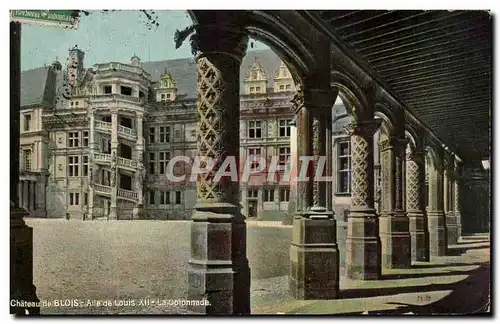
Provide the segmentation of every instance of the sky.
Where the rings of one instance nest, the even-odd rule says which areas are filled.
[[[21,41],[21,67],[23,71],[51,64],[57,58],[64,66],[68,55],[68,50],[76,45],[85,52],[84,65],[88,67],[98,63],[114,61],[128,63],[134,54],[140,57],[142,61],[156,61],[179,58],[192,57],[190,45],[188,39],[184,43],[179,49],[175,50],[174,34],[177,29],[181,30],[193,24],[186,11],[162,10],[154,11],[158,19],[159,26],[148,29],[146,16],[141,11],[123,10],[114,12],[91,11],[89,15],[81,17],[79,28],[75,30],[26,24],[22,24]],[[249,45],[248,50],[268,49],[267,45],[251,40],[254,45],[252,49]]]

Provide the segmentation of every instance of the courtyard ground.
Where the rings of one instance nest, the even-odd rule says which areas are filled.
[[[48,301],[77,299],[81,301],[158,299],[181,300],[187,297],[187,264],[189,257],[190,223],[185,221],[95,221],[91,222],[42,219],[27,219],[27,224],[34,229],[34,279],[39,299]],[[462,238],[458,245],[451,247],[449,256],[432,259],[429,263],[415,263],[411,269],[384,271],[384,280],[372,281],[349,280],[341,275],[340,287],[342,299],[326,301],[298,301],[288,296],[288,269],[291,226],[283,226],[278,223],[248,222],[247,233],[247,251],[251,272],[251,305],[253,314],[301,313],[318,314],[407,313],[469,313],[484,310],[489,303],[490,276],[489,237],[483,235]],[[111,307],[95,306],[42,307],[41,314],[187,314],[184,306],[136,306]]]

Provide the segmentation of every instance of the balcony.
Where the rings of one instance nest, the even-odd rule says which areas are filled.
[[[95,129],[98,130],[106,132],[111,132],[112,125],[111,123],[97,120],[96,122],[95,120]]]
[[[137,161],[124,158],[120,157],[118,157],[117,162],[119,167],[122,167],[136,169],[138,165]]]
[[[136,139],[137,135],[136,131],[133,129],[120,125],[118,125],[118,133],[119,137],[120,135],[122,136]]]
[[[131,191],[123,189],[118,189],[118,191],[117,196],[120,198],[130,200],[135,202],[138,201],[138,193],[136,192]]]
[[[97,162],[107,163],[111,162],[111,154],[101,153],[94,153],[94,160]]]
[[[111,195],[111,187],[109,186],[99,184],[95,184],[94,182],[93,187],[97,194]]]

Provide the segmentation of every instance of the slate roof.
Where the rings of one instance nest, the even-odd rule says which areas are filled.
[[[151,75],[151,81],[155,82],[159,80],[166,68],[172,75],[176,83],[179,95],[184,95],[188,99],[194,99],[197,97],[196,86],[196,66],[194,58],[179,59],[159,61],[142,62],[142,68]],[[40,104],[43,100],[46,93],[48,72],[50,68],[49,66],[21,72],[21,106],[25,106],[35,104]],[[248,71],[251,64],[256,60],[262,65],[266,72],[268,80],[268,88],[273,88],[273,84],[274,72],[278,70],[280,65],[280,58],[271,50],[260,50],[256,51],[248,51],[242,62],[240,70],[240,89],[243,89],[243,82],[245,75]],[[65,101],[62,97],[65,69],[64,67],[60,73],[53,73],[54,81],[57,77],[57,106],[65,106]]]
[[[46,96],[47,80],[51,78],[49,78],[49,70],[52,68],[48,67],[43,67],[25,71],[21,73],[21,107],[41,104],[44,100]]]

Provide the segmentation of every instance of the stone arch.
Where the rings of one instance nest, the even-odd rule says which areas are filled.
[[[338,89],[339,95],[345,104],[349,114],[356,120],[362,120],[363,116],[367,114],[369,107],[368,101],[361,88],[356,82],[355,80],[348,75],[340,71],[331,71],[331,87]]]
[[[394,135],[396,128],[395,129],[395,124],[390,114],[387,114],[385,110],[384,112],[382,109],[377,110],[377,108],[374,113],[375,117],[381,119],[382,121],[380,129],[380,139],[385,138],[383,139],[389,138],[389,137]],[[377,103],[376,108],[379,106],[384,106]]]
[[[409,141],[407,147],[414,149],[418,148],[416,139],[415,138],[415,137],[410,130],[406,129],[405,132],[405,136]]]
[[[430,171],[438,171],[438,167],[441,163],[438,153],[432,145],[428,145],[425,147],[426,155],[426,162],[428,158],[429,163],[425,163],[427,168],[427,164],[430,168],[429,172]]]

